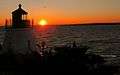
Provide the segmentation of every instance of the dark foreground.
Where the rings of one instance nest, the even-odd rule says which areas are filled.
[[[21,55],[23,54],[17,54],[17,55],[10,51],[11,52],[7,52],[1,55],[0,56],[0,75],[11,75],[15,74],[20,75],[24,75],[35,74],[35,73],[39,74],[43,73],[54,74],[59,74],[70,73],[74,75],[76,74],[85,75],[116,75],[114,74],[118,75],[120,74],[117,74],[118,70],[118,67],[114,65],[109,65],[104,63],[107,62],[101,57],[98,55],[93,54],[91,53],[87,53],[87,50],[90,48],[86,46],[82,46],[80,47],[56,47],[53,49],[57,52],[56,53],[48,52],[43,52],[43,56],[42,56],[36,52],[32,52],[31,54]]]

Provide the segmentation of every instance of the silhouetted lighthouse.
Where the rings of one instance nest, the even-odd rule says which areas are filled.
[[[27,53],[32,51],[33,50],[34,52],[35,48],[36,50],[35,45],[33,33],[33,29],[31,25],[30,26],[30,22],[27,18],[28,13],[22,9],[21,4],[19,4],[19,8],[16,10],[12,12],[12,25],[11,27],[7,27],[5,30],[5,38],[3,44],[5,50],[7,51],[9,50],[10,52],[10,50],[15,52],[16,53]]]
[[[27,14],[29,14],[20,7],[23,5],[19,4],[19,8],[16,10],[12,12],[12,26],[15,28],[20,28],[27,27],[31,24],[29,24],[30,22],[31,21],[27,20]]]

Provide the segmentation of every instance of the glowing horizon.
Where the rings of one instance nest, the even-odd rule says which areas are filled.
[[[1,0],[0,3],[0,9],[2,10],[0,14],[0,24],[4,24],[5,20],[6,19],[10,19],[11,17],[11,12],[17,9],[18,8],[18,4],[20,3],[24,6],[21,7],[29,13],[28,18],[29,19],[34,19],[36,25],[38,23],[41,18],[47,19],[49,25],[56,24],[70,24],[87,23],[96,23],[113,22],[120,22],[120,0],[108,0],[110,1],[104,0],[33,0],[24,0],[26,1],[18,0],[13,0],[11,4],[10,5],[10,0]]]

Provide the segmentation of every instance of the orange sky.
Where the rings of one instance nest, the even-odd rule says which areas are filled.
[[[0,24],[4,24],[6,18],[9,19],[11,18],[11,12],[18,8],[17,4],[18,5],[20,2],[23,6],[23,10],[24,9],[29,13],[28,18],[30,19],[34,19],[35,23],[36,24],[37,24],[39,20],[43,18],[48,20],[48,24],[52,25],[53,24],[62,24],[85,23],[103,22],[120,22],[120,0],[33,0],[18,0],[12,0],[12,3],[10,3],[10,0],[0,0],[0,10],[1,8],[0,17]]]

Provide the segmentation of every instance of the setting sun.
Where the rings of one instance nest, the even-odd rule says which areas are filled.
[[[41,19],[38,24],[42,26],[44,26],[48,24],[47,20],[45,19]]]

